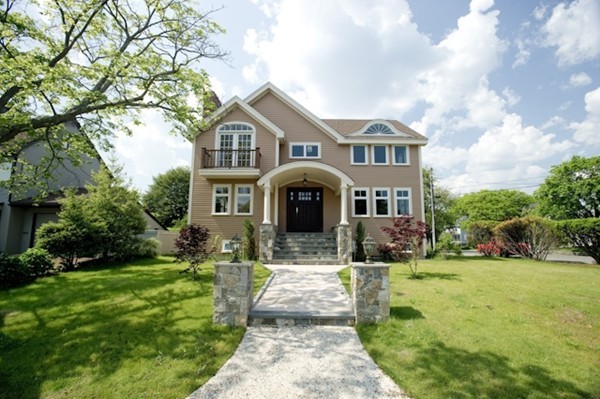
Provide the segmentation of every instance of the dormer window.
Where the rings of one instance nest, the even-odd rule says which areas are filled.
[[[394,135],[394,133],[390,128],[390,127],[382,123],[377,122],[379,123],[374,123],[369,126],[363,133],[363,134],[368,135]]]

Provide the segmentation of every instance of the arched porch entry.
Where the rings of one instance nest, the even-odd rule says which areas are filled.
[[[273,248],[274,241],[279,228],[283,227],[282,231],[291,232],[329,232],[332,224],[336,225],[338,232],[338,256],[342,247],[341,261],[347,259],[345,238],[340,242],[340,229],[344,238],[351,233],[348,221],[348,189],[354,185],[354,181],[344,172],[330,165],[318,162],[308,161],[298,161],[285,164],[273,169],[260,178],[257,184],[263,192],[263,210],[264,218],[261,225],[260,244],[261,260],[268,262],[272,260]],[[325,216],[327,223],[323,223]],[[336,213],[339,217],[331,215]]]

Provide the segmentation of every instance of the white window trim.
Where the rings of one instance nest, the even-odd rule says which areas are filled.
[[[369,188],[353,187],[352,190],[351,200],[352,202],[352,217],[357,218],[366,218],[370,217],[370,192]],[[367,210],[366,215],[357,215],[356,212],[355,199],[357,198],[355,194],[358,190],[362,191],[366,191],[366,198],[364,198],[366,202]],[[358,197],[359,199],[363,199],[363,198],[364,197]]]
[[[250,184],[236,184],[234,194],[235,192],[234,209],[234,214],[237,215],[252,216],[253,214],[254,196],[254,185]],[[243,187],[249,187],[250,189],[250,193],[248,194],[244,194],[244,196],[249,196],[250,198],[250,209],[248,213],[239,212],[238,209],[238,204],[237,200],[239,195],[238,188],[242,188]]]
[[[397,192],[400,190],[404,191],[408,191],[408,207],[409,215],[413,215],[412,202],[412,192],[411,188],[407,187],[394,187],[394,213],[395,217],[403,216],[398,213],[398,202],[397,204],[398,197]],[[400,198],[404,199],[404,196]]]
[[[400,165],[405,166],[410,165],[410,154],[409,147],[406,145],[393,145],[391,149],[391,153],[393,165]],[[396,162],[395,155],[395,148],[397,147],[404,147],[406,150],[406,161],[407,162],[403,163]]]
[[[230,240],[222,240],[221,254],[222,253],[232,253],[231,242]]]
[[[232,203],[231,198],[232,200],[232,185],[230,184],[214,184],[213,186],[212,197],[212,202],[211,215],[216,216],[222,216],[220,215],[226,216],[231,214]],[[216,199],[217,195],[216,191],[218,187],[227,187],[228,189],[228,195],[227,193],[228,201],[228,208],[227,212],[220,213],[216,213],[215,211]],[[220,196],[225,196],[222,194],[220,194]]]
[[[290,142],[289,145],[289,158],[292,159],[321,159],[321,143],[309,142]],[[304,156],[293,156],[292,154],[292,150],[294,146],[303,146],[304,148]],[[308,146],[316,146],[318,149],[318,156],[307,156],[306,153],[307,153],[306,148]]]
[[[369,163],[369,150],[368,145],[364,145],[360,144],[362,145],[351,145],[350,158],[351,156],[351,165],[368,165]],[[365,149],[365,162],[361,163],[357,162],[355,162],[354,157],[354,147],[364,147]]]
[[[221,134],[231,134],[235,135],[244,134],[251,134],[251,148],[252,150],[256,149],[256,128],[252,124],[245,122],[237,121],[233,121],[235,122],[230,122],[224,123],[218,126],[215,130],[215,149],[220,150],[220,142],[221,144],[220,138]],[[252,128],[252,130],[246,131],[234,131],[220,132],[218,128],[224,125],[229,125],[232,124],[241,124],[246,125]],[[236,137],[233,142],[233,150],[238,150],[238,140]]]
[[[372,188],[373,192],[373,217],[379,217],[377,218],[387,217],[391,217],[392,208],[392,204],[390,203],[392,199],[391,193],[389,187],[374,187]],[[384,214],[377,214],[377,208],[376,203],[377,199],[381,199],[384,197],[377,197],[375,192],[379,190],[380,191],[387,191],[388,210],[387,214],[383,215]]]
[[[389,146],[385,145],[371,145],[371,165],[378,166],[390,165],[389,164]],[[386,158],[384,163],[376,163],[375,160],[375,148],[378,147],[384,147],[385,151],[385,154]]]

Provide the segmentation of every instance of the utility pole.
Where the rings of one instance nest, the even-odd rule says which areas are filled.
[[[430,167],[430,187],[431,209],[431,219],[432,241],[432,250],[435,251],[436,244],[435,221],[435,205],[434,192],[434,182],[433,169],[434,168]]]

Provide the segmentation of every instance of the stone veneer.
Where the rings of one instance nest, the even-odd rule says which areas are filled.
[[[247,326],[248,322],[248,315],[252,305],[253,299],[253,262],[243,262],[239,263],[223,262],[215,262],[213,301],[214,299],[213,312],[213,323],[217,324],[235,326]]]
[[[351,266],[351,277],[352,299],[356,317],[356,323],[367,324],[381,322],[389,319],[390,313],[389,265],[382,263],[367,264],[363,263],[353,263]]]
[[[273,260],[274,246],[275,240],[277,233],[277,226],[270,224],[261,224],[259,228],[259,257],[262,263],[268,264]]]
[[[339,263],[342,265],[347,265],[351,262],[352,246],[352,230],[350,225],[337,225],[337,235],[338,257]]]

